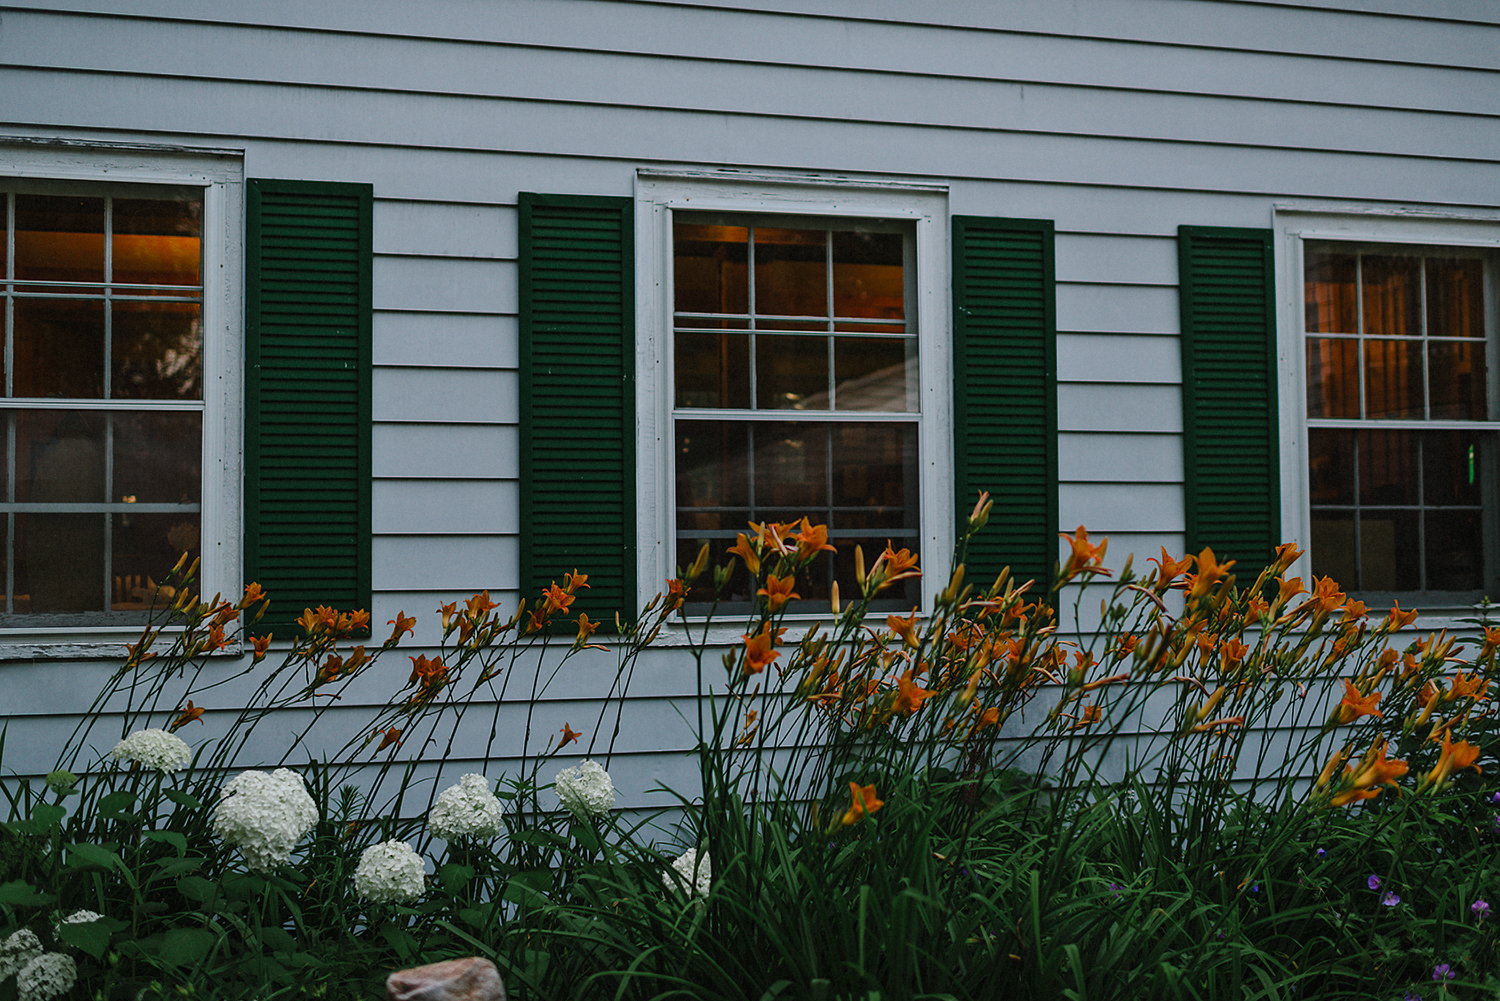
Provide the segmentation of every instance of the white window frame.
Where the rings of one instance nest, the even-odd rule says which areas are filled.
[[[635,181],[636,288],[637,608],[659,592],[676,571],[675,479],[672,423],[673,381],[671,342],[674,258],[672,215],[674,210],[901,220],[913,223],[916,243],[916,330],[918,343],[920,416],[918,430],[922,608],[930,611],[939,592],[947,584],[955,523],[953,488],[950,289],[951,261],[947,189],[946,185],[715,171],[640,170]],[[798,618],[819,619],[823,610],[805,608]]]
[[[1305,338],[1304,331],[1304,246],[1306,242],[1357,243],[1500,251],[1500,212],[1394,211],[1355,205],[1315,205],[1287,204],[1274,207],[1275,262],[1278,284],[1278,334],[1280,469],[1282,488],[1282,538],[1292,540],[1307,551],[1287,573],[1311,581],[1311,531]],[[1486,325],[1491,384],[1500,372],[1500,314],[1492,268],[1486,268]],[[1468,606],[1427,606],[1418,625],[1428,629],[1448,626],[1457,618],[1471,613]],[[1500,428],[1500,419],[1481,423]],[[1495,511],[1486,511],[1486,518],[1494,519]]]
[[[0,177],[68,182],[170,185],[201,188],[203,192],[202,273],[203,384],[202,489],[200,520],[201,569],[195,591],[237,597],[242,588],[243,323],[244,171],[241,151],[142,144],[112,144],[0,136]],[[0,660],[45,657],[118,657],[142,627],[103,625],[87,627],[0,627]]]

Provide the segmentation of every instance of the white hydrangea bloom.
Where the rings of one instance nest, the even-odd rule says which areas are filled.
[[[75,961],[66,954],[48,952],[34,958],[17,972],[18,1001],[47,1001],[70,990],[77,981],[77,967]]]
[[[451,841],[459,837],[491,838],[501,830],[503,818],[503,808],[498,798],[490,792],[489,782],[483,775],[472,773],[463,775],[458,783],[442,792],[428,815],[429,828],[435,836]]]
[[[598,816],[606,813],[614,806],[616,795],[611,779],[605,770],[590,758],[575,767],[562,769],[555,778],[555,792],[563,806],[579,817]]]
[[[375,902],[411,903],[420,898],[425,888],[425,866],[421,857],[404,841],[393,840],[368,847],[362,854],[354,876],[355,887],[360,896]]]
[[[686,890],[690,897],[706,897],[711,886],[712,874],[711,858],[706,850],[701,852],[695,848],[690,848],[672,862],[672,873],[663,873],[663,880],[670,889]]]
[[[299,774],[283,767],[273,772],[247,771],[235,777],[222,788],[214,816],[214,832],[227,843],[238,847],[251,870],[266,872],[290,860],[292,848],[317,824],[318,810]]]
[[[191,749],[182,739],[162,729],[147,729],[134,732],[116,744],[109,754],[117,761],[130,761],[147,768],[153,768],[164,773],[184,768],[192,759]]]
[[[67,924],[83,924],[101,920],[104,916],[91,910],[81,909],[59,919],[57,927]]]
[[[15,973],[34,959],[42,955],[42,943],[34,931],[23,928],[8,936],[0,945],[0,981]]]

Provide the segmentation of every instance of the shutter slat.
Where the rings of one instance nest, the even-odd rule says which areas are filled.
[[[633,202],[629,198],[520,194],[521,487],[521,578],[523,595],[533,606],[541,589],[574,569],[589,575],[589,588],[578,595],[570,610],[611,625],[617,611],[624,620],[635,617],[635,491]]]
[[[1031,578],[1047,584],[1056,559],[1058,522],[1054,242],[1052,222],[956,216],[953,221],[954,371],[954,449],[957,511],[960,531],[981,489],[996,499],[996,515],[970,543],[966,562],[971,580],[991,580],[1007,564],[1019,581]]]
[[[326,604],[346,610],[371,607],[371,392],[372,188],[363,184],[250,180],[247,204],[247,375],[245,579],[260,583],[273,602],[255,631],[290,635],[303,608]]]
[[[1280,535],[1280,505],[1275,356],[1274,271],[1270,230],[1180,226],[1179,231],[1180,305],[1182,330],[1186,536],[1189,553],[1211,547],[1218,559],[1236,559],[1249,573],[1271,561]]]

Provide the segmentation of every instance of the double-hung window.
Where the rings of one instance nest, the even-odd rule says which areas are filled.
[[[706,542],[718,564],[751,522],[792,522],[804,517],[827,526],[837,553],[817,562],[797,581],[797,592],[821,611],[836,579],[845,598],[856,595],[854,550],[862,546],[868,566],[887,545],[911,550],[926,562],[945,563],[952,522],[950,441],[945,288],[936,276],[947,269],[944,199],[934,191],[767,185],[747,190],[715,182],[644,176],[638,186],[638,222],[654,273],[646,275],[644,352],[651,366],[637,400],[650,434],[642,435],[642,469],[657,468],[659,477],[645,477],[639,494],[643,539],[663,539],[666,546],[642,546],[641,580],[658,580],[690,562]],[[721,599],[741,604],[754,598],[742,561]],[[895,608],[922,604],[922,584],[882,596]],[[706,578],[689,596],[691,604],[712,598]]]
[[[31,631],[67,630],[70,642],[84,638],[78,627],[106,629],[141,621],[171,569],[183,555],[203,560],[200,587],[231,588],[238,573],[238,441],[228,442],[239,401],[238,299],[224,276],[238,260],[227,235],[232,201],[239,191],[238,163],[225,158],[117,151],[66,152],[31,146],[16,150],[0,180],[0,483],[0,628],[19,636]]]
[[[1495,450],[1499,425],[1493,365],[1495,326],[1495,256],[1481,245],[1457,246],[1304,238],[1301,247],[1309,546],[1314,574],[1331,576],[1352,591],[1420,594],[1427,603],[1452,604],[1493,592],[1497,574]]]

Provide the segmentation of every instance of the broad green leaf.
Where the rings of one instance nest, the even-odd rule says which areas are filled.
[[[453,863],[449,863],[441,867],[438,872],[438,879],[444,891],[450,894],[458,894],[475,876],[475,871],[473,867]]]
[[[567,838],[550,831],[537,830],[519,831],[511,836],[511,841],[545,847],[567,848],[568,844]]]
[[[116,853],[97,845],[85,842],[68,844],[68,865],[72,868],[83,868],[94,866],[103,868],[125,870],[124,864]]]
[[[98,803],[98,811],[102,814],[110,814],[119,812],[128,808],[138,799],[134,792],[127,790],[121,790],[109,794],[101,798]]]
[[[172,845],[175,849],[179,857],[185,856],[187,852],[187,844],[186,837],[179,832],[167,830],[155,830],[145,832],[144,836],[149,840]]]
[[[37,803],[32,810],[32,819],[42,826],[43,830],[57,826],[66,815],[66,809],[59,804]]]
[[[210,931],[199,928],[181,928],[168,931],[164,935],[159,954],[162,962],[168,965],[181,967],[199,965],[207,958],[216,941],[216,936]]]
[[[192,809],[201,809],[203,804],[197,799],[190,794],[173,789],[165,789],[161,792],[167,799],[179,805]]]
[[[39,894],[32,885],[22,879],[0,884],[0,904],[27,905],[45,904],[54,898],[48,894]]]
[[[57,933],[60,940],[82,950],[97,959],[103,958],[109,943],[110,932],[103,921],[92,921],[85,923],[65,923],[58,926]]]
[[[482,931],[488,928],[494,920],[494,912],[486,908],[464,908],[459,910],[458,916],[463,922],[476,929]]]
[[[177,885],[178,891],[186,898],[200,902],[206,902],[213,898],[217,892],[216,884],[201,876],[189,875],[178,880]]]

